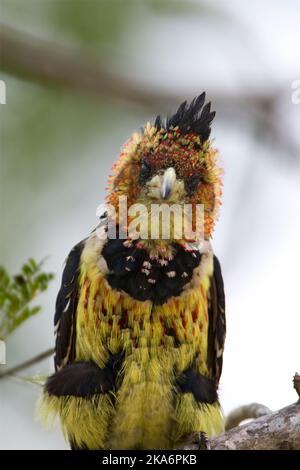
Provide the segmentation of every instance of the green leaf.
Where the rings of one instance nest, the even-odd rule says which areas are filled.
[[[42,270],[43,262],[37,263],[34,259],[30,258],[21,268],[20,273],[11,277],[3,266],[0,266],[0,338],[5,338],[29,318],[39,313],[42,308],[38,305],[31,306],[33,299],[48,288],[49,283],[54,277],[52,273],[47,273]]]

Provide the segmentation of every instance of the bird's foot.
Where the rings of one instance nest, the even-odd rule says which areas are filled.
[[[179,450],[209,450],[211,449],[209,440],[207,437],[206,433],[202,432],[195,432],[186,436],[185,436],[181,442],[180,446],[175,449]]]
[[[201,432],[198,433],[198,438],[199,450],[211,450],[210,443],[208,438],[206,434],[207,433]]]

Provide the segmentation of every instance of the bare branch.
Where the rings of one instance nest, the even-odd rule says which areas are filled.
[[[149,109],[162,112],[169,112],[173,105],[177,105],[180,100],[194,97],[195,92],[186,92],[184,97],[177,93],[169,93],[166,89],[150,86],[140,81],[123,76],[120,71],[110,69],[109,64],[102,62],[95,58],[89,49],[52,43],[43,39],[17,30],[2,24],[0,28],[0,68],[8,73],[31,81],[41,85],[65,88],[80,93],[103,99],[114,99],[125,100],[145,106]],[[275,120],[277,104],[285,91],[284,87],[272,88],[270,87],[261,94],[246,89],[242,94],[215,94],[210,97],[216,107],[227,115],[230,110],[247,110],[247,115],[251,115],[257,124],[257,129],[261,130],[264,137],[271,136],[273,141],[280,147],[285,148],[291,156],[298,158],[298,149],[294,144],[280,134]],[[202,91],[200,86],[198,92]]]
[[[40,84],[51,86],[60,86],[87,94],[92,93],[102,98],[107,96],[118,99],[125,99],[160,110],[173,104],[177,104],[179,99],[184,98],[176,94],[170,94],[166,90],[148,86],[144,83],[135,81],[131,78],[129,79],[121,75],[120,71],[109,70],[109,64],[100,62],[92,55],[89,50],[80,48],[78,46],[68,47],[64,44],[55,44],[38,37],[17,30],[0,23],[0,65],[3,70],[14,75],[22,77]],[[273,110],[273,105],[281,95],[281,89],[268,89],[263,95],[250,93],[246,91],[241,95],[227,93],[213,96],[214,102],[218,102],[218,106],[227,105],[233,106],[238,104],[246,107],[250,105],[261,110],[267,114]],[[185,93],[184,99],[188,98]]]
[[[177,101],[177,97],[147,88],[144,84],[135,83],[115,72],[109,71],[108,67],[92,57],[87,50],[50,43],[40,38],[36,38],[0,24],[0,65],[3,70],[14,75],[19,76],[37,83],[52,86],[58,86],[82,92],[86,94],[91,93],[104,98],[108,96],[117,99],[126,99],[152,107],[159,103],[160,107]]]
[[[209,439],[209,445],[207,448],[213,450],[300,450],[300,401],[276,412],[268,414],[243,425],[238,426],[230,430],[219,436]],[[194,433],[188,437],[180,448],[182,450],[199,450],[199,433]]]
[[[54,354],[54,350],[55,349],[51,348],[36,356],[8,370],[1,374],[0,375],[0,379],[6,378],[20,372],[25,369],[30,367],[38,363]]]
[[[300,450],[300,403],[298,402],[276,412],[272,413],[230,430],[223,434],[210,440],[211,448],[215,450]]]
[[[237,408],[230,412],[226,419],[226,423],[225,427],[227,431],[239,425],[243,421],[247,419],[255,419],[273,413],[270,409],[264,405],[257,403],[253,403],[248,405],[244,405]]]

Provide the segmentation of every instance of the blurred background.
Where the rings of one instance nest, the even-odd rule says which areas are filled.
[[[53,311],[64,260],[71,247],[90,232],[97,222],[96,207],[103,202],[107,177],[122,144],[132,132],[159,113],[173,112],[183,99],[190,99],[205,90],[217,113],[212,134],[220,151],[225,174],[223,205],[213,241],[215,251],[222,263],[226,289],[228,331],[219,398],[226,413],[238,405],[258,401],[275,410],[297,400],[291,381],[295,371],[300,372],[299,342],[300,184],[300,105],[292,102],[293,82],[300,79],[299,43],[300,39],[298,0],[254,0],[247,2],[232,0],[118,0],[0,0],[1,79],[6,83],[6,104],[0,104],[1,132],[0,202],[1,206],[0,262],[13,274],[30,255],[38,260],[47,257],[45,268],[57,274],[49,290],[41,296],[42,312],[20,327],[7,341],[7,362],[10,367],[53,346]],[[67,449],[58,427],[53,431],[46,431],[34,419],[34,407],[40,388],[16,378],[0,381],[0,449]],[[47,374],[53,368],[51,358],[25,371],[22,375]]]

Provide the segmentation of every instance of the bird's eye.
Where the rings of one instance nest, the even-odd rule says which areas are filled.
[[[185,183],[185,189],[187,194],[189,195],[193,194],[196,190],[198,186],[201,181],[201,176],[200,174],[196,174],[188,178],[186,178]]]
[[[149,164],[149,163],[144,160],[141,164],[140,175],[140,183],[142,184],[146,182],[147,180],[151,175],[151,168]]]

